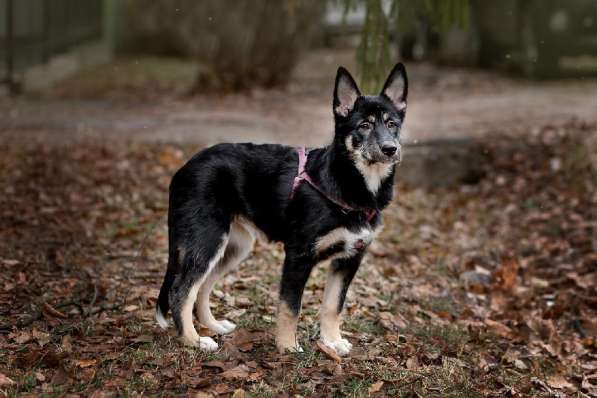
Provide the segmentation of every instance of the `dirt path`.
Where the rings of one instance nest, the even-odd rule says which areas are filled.
[[[330,139],[332,120],[330,105],[331,84],[337,60],[328,60],[316,75],[305,66],[298,69],[296,78],[287,91],[257,92],[252,97],[242,96],[215,97],[181,100],[170,96],[158,100],[142,101],[115,101],[74,98],[43,100],[21,98],[14,101],[6,99],[0,100],[0,129],[3,139],[29,142],[39,140],[52,143],[70,143],[77,140],[90,138],[111,139],[130,139],[145,142],[167,141],[209,144],[225,141],[279,142],[294,145],[304,144],[314,146],[324,144]],[[530,130],[535,126],[560,125],[574,118],[589,122],[597,122],[597,80],[584,80],[538,83],[515,81],[499,75],[461,69],[439,69],[425,65],[409,66],[411,85],[410,105],[405,130],[405,142],[418,142],[437,139],[475,137],[513,129],[520,131]]]

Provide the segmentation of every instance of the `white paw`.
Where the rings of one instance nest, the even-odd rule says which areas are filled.
[[[225,330],[225,332],[221,334],[228,334],[232,332],[236,329],[236,324],[233,323],[233,322],[226,320],[222,320],[218,322],[220,326],[224,328]]]
[[[199,348],[204,351],[208,352],[212,352],[217,350],[218,348],[218,344],[210,337],[199,337]]]
[[[321,339],[322,343],[328,347],[332,349],[340,356],[345,356],[349,354],[352,347],[352,345],[347,339],[341,338],[338,340],[333,340]]]
[[[223,320],[219,321],[216,321],[206,325],[209,329],[218,334],[228,334],[235,330],[236,326],[235,324],[227,320]]]

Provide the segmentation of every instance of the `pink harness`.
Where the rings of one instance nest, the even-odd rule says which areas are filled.
[[[294,179],[290,198],[292,199],[295,193],[302,181],[306,181],[310,185],[327,199],[342,208],[344,212],[349,213],[347,212],[355,211],[362,212],[365,216],[366,220],[369,222],[376,216],[378,211],[375,209],[369,209],[355,208],[340,200],[331,197],[321,189],[318,186],[311,178],[306,171],[305,167],[308,159],[308,151],[305,150],[305,146],[296,148],[299,158],[297,175]]]

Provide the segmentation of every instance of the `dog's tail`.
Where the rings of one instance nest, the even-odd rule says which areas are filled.
[[[164,329],[168,327],[168,321],[166,320],[166,316],[170,308],[169,299],[169,292],[173,283],[174,279],[174,271],[172,265],[169,260],[168,267],[166,273],[163,284],[162,284],[159,295],[157,300],[155,312],[155,318],[160,327],[164,328]]]

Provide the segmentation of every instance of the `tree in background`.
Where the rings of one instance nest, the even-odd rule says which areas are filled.
[[[394,62],[390,56],[390,34],[394,33],[398,36],[405,31],[415,29],[415,25],[421,18],[425,18],[442,31],[454,25],[465,26],[469,25],[469,0],[339,0],[344,6],[346,12],[360,4],[364,4],[366,8],[365,22],[362,30],[360,44],[357,50],[357,62],[360,85],[365,92],[375,92],[380,89],[385,75]]]

